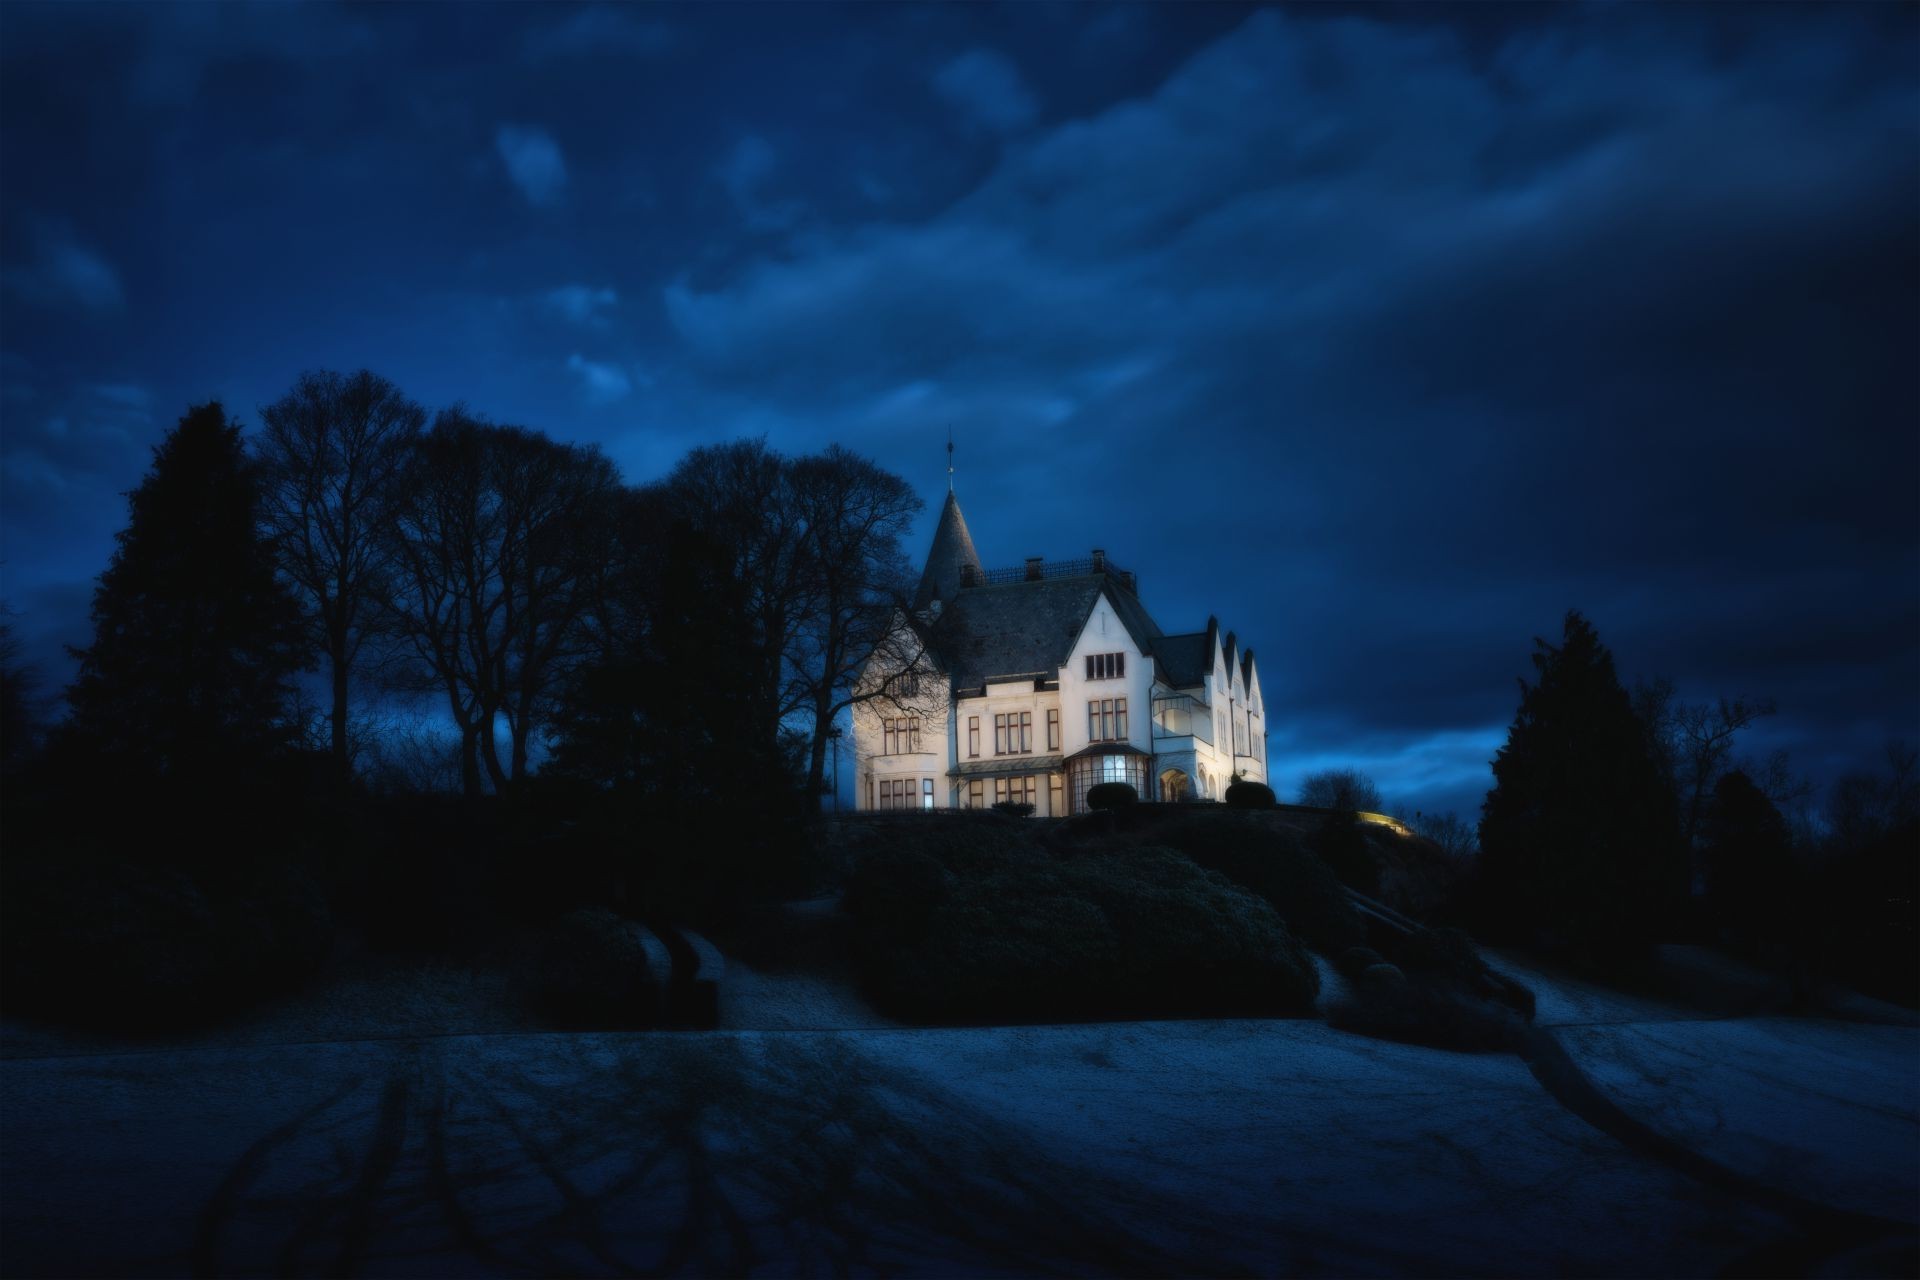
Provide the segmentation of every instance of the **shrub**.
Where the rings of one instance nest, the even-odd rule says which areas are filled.
[[[634,926],[609,910],[593,908],[572,911],[549,928],[540,943],[531,976],[531,1000],[539,1012],[559,1025],[572,1028],[612,1028],[650,1025],[659,1015],[661,976],[653,973]]]
[[[1396,967],[1382,964],[1364,972],[1351,997],[1335,1003],[1328,1011],[1328,1023],[1338,1028],[1374,1037],[1464,1052],[1504,1051],[1514,1047],[1524,1030],[1518,1016],[1502,1006],[1470,996],[1453,988],[1405,978],[1378,980],[1371,978],[1380,969],[1398,975]]]
[[[1350,977],[1356,976],[1373,966],[1386,963],[1384,959],[1377,951],[1365,946],[1351,946],[1340,952],[1335,960],[1335,966],[1338,971]]]
[[[1099,783],[1088,790],[1085,802],[1091,810],[1115,810],[1136,805],[1139,795],[1130,784],[1117,782]]]
[[[1391,986],[1402,985],[1407,981],[1405,971],[1391,963],[1382,962],[1369,965],[1360,971],[1356,978],[1363,984],[1369,986]]]
[[[919,1020],[992,1020],[1235,1013],[1304,1014],[1317,994],[1318,978],[1310,960],[1271,906],[1167,849],[1138,849],[1058,860],[1036,845],[1005,846],[992,863],[984,863],[979,848],[953,847],[973,868],[942,864],[924,848],[874,849],[857,863],[844,900],[857,934],[856,955],[867,985],[882,1009]]]
[[[1032,815],[1035,811],[1035,804],[1024,802],[1002,801],[995,803],[991,806],[994,811],[1016,817],[1023,817]]]
[[[1399,949],[1398,960],[1405,969],[1438,975],[1469,986],[1484,978],[1489,972],[1470,936],[1456,928],[1421,928],[1407,937]]]
[[[1097,903],[1114,926],[1121,944],[1119,1011],[1235,1014],[1300,1013],[1310,1008],[1318,992],[1318,976],[1310,957],[1271,904],[1218,874],[1202,870],[1172,849],[1149,847],[1114,855],[1079,859],[1065,864],[1081,895]]]
[[[1333,955],[1364,942],[1365,929],[1340,883],[1326,865],[1292,833],[1277,830],[1251,815],[1217,811],[1192,813],[1161,827],[1154,836],[1207,870],[1216,871],[1263,898],[1277,910],[1293,932],[1316,949]]]
[[[1225,793],[1225,802],[1230,808],[1273,809],[1277,800],[1271,788],[1261,783],[1246,781],[1238,781],[1229,785]]]
[[[311,882],[287,872],[261,873],[239,886],[206,887],[179,870],[68,851],[56,858],[32,853],[7,859],[5,892],[0,894],[0,966],[8,1013],[24,1013],[58,1022],[150,1031],[183,1028],[231,1015],[262,999],[294,988],[313,974],[330,951],[334,928],[324,900]]]
[[[855,862],[843,895],[843,909],[861,925],[861,944],[883,953],[892,953],[926,936],[938,911],[952,891],[953,880],[939,859],[921,848],[883,847],[868,851]]]
[[[1372,894],[1378,891],[1381,867],[1380,860],[1368,844],[1366,835],[1356,817],[1350,813],[1332,815],[1310,839],[1311,847],[1343,883],[1363,893]]]

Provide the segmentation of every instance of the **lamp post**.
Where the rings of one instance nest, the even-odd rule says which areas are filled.
[[[839,726],[835,725],[829,728],[827,735],[832,744],[834,765],[833,776],[833,812],[837,815],[839,808],[840,791],[839,786],[839,771],[840,743],[843,733]]]

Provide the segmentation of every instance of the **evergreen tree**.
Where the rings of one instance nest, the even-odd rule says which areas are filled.
[[[1707,896],[1716,924],[1737,946],[1763,959],[1781,964],[1799,955],[1799,923],[1805,916],[1805,889],[1796,870],[1790,830],[1784,816],[1745,771],[1733,770],[1720,778],[1702,815],[1703,858]]]
[[[1650,749],[1648,736],[1594,628],[1577,611],[1568,613],[1560,646],[1536,640],[1536,684],[1521,681],[1521,703],[1505,744],[1493,764],[1496,785],[1485,800],[1480,828],[1483,873],[1492,909],[1505,927],[1566,945],[1579,960],[1603,965],[1633,958],[1656,936],[1685,889],[1675,799]]]
[[[260,493],[239,432],[217,401],[191,408],[155,450],[152,468],[129,497],[130,518],[93,596],[93,644],[73,651],[81,668],[67,695],[73,712],[67,735],[72,745],[134,775],[177,780],[253,763],[289,742],[291,677],[310,664],[300,610],[276,574],[274,548],[259,533]]]

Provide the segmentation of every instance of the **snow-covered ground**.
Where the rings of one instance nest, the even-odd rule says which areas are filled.
[[[857,1271],[921,1273],[1711,1274],[1793,1241],[1836,1274],[1896,1270],[1912,1240],[1895,1231],[1846,1256],[1804,1245],[1804,1225],[1725,1187],[1709,1187],[1606,1135],[1557,1103],[1516,1056],[1456,1054],[1365,1039],[1310,1021],[1211,1021],[943,1029],[893,1027],[843,984],[817,973],[765,971],[730,961],[721,1032],[574,1035],[518,1032],[367,1039],[425,1010],[455,1030],[473,977],[447,971],[387,976],[381,989],[282,1010],[229,1032],[145,1049],[16,1034],[0,1067],[0,1273],[138,1275],[272,1270],[301,1274],[803,1273]],[[1892,1015],[1875,1024],[1768,1016],[1705,1019],[1698,1009],[1620,995],[1501,956],[1497,962],[1538,992],[1542,1019],[1608,1098],[1648,1125],[1748,1178],[1844,1209],[1911,1224],[1920,1200],[1920,1029]],[[514,1017],[487,988],[475,1019]]]
[[[1556,1105],[1515,1058],[1437,1052],[1361,1039],[1313,1022],[1243,1021],[972,1029],[481,1036],[158,1052],[0,1063],[6,1144],[0,1190],[0,1246],[8,1274],[148,1274],[269,1270],[406,1274],[875,1269],[935,1273],[1028,1272],[1707,1273],[1791,1227],[1768,1213],[1698,1186],[1614,1142]]]
[[[1822,991],[1817,1016],[1785,1016],[1786,991],[1769,992],[1767,978],[1727,958],[1696,948],[1667,948],[1672,961],[1700,980],[1693,984],[1699,998],[1685,1005],[1617,991],[1546,969],[1513,954],[1489,954],[1493,965],[1532,988],[1538,1001],[1536,1024],[1550,1029],[1578,1067],[1608,1100],[1664,1137],[1766,1187],[1834,1208],[1920,1225],[1920,1018],[1911,1011],[1845,991]]]

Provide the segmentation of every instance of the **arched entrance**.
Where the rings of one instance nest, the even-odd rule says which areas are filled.
[[[1177,768],[1169,768],[1161,772],[1159,776],[1160,799],[1164,802],[1179,802],[1194,799],[1191,780],[1184,770]]]

